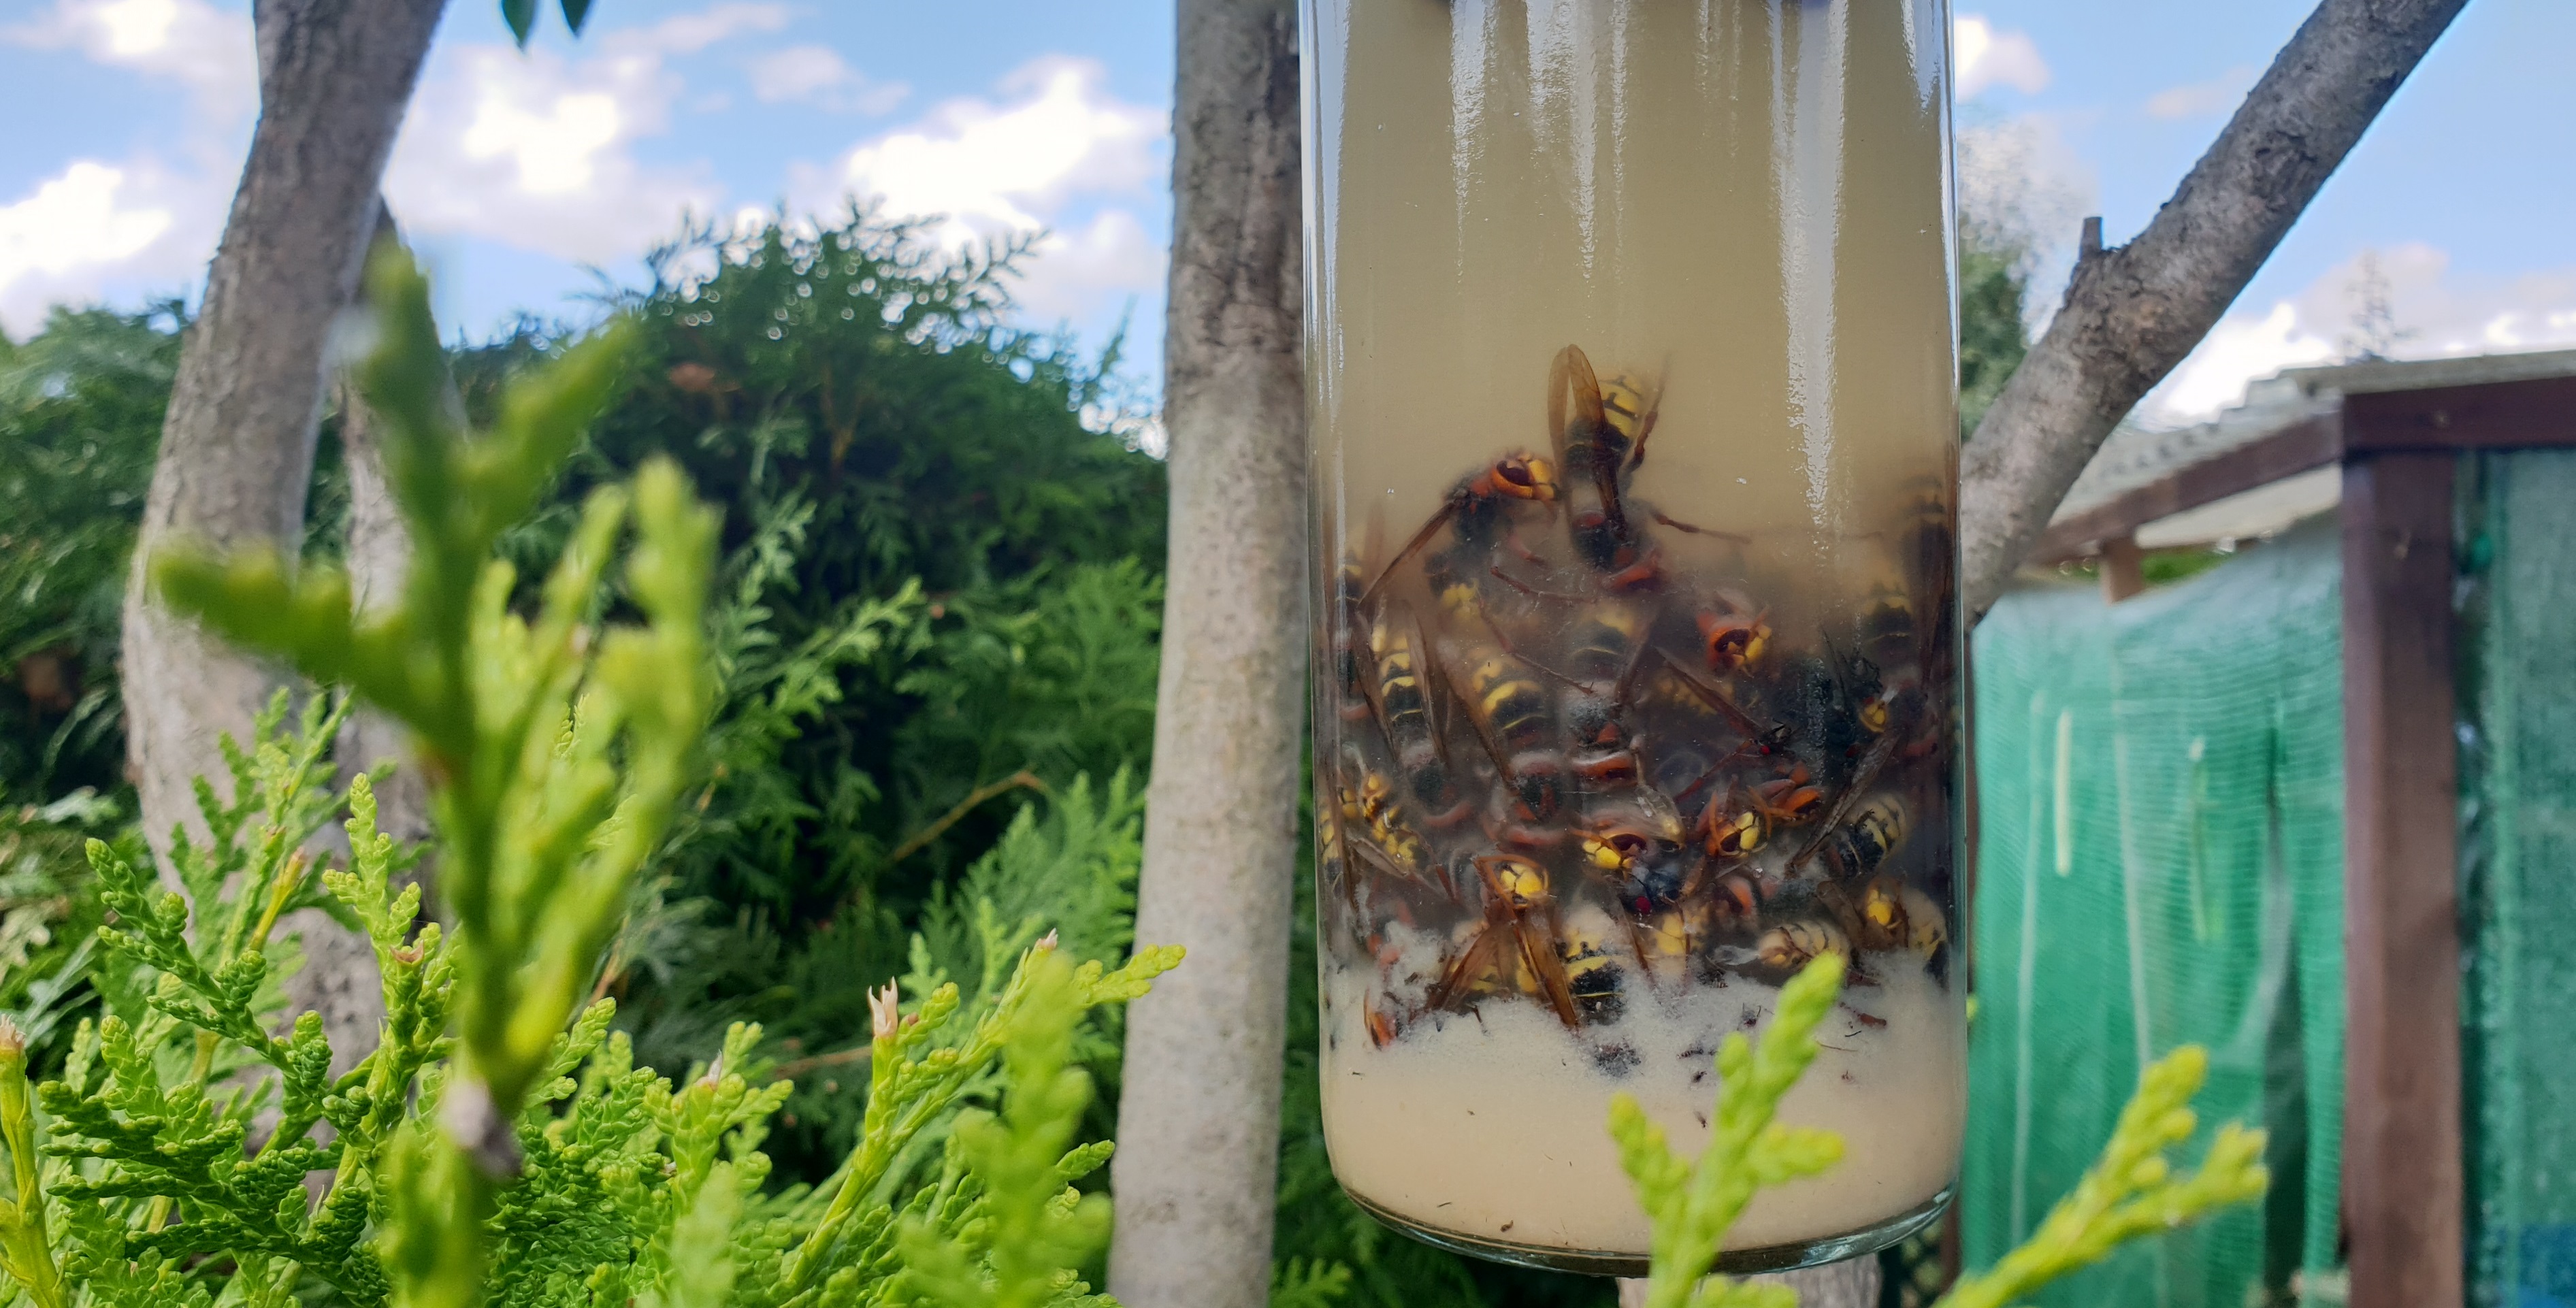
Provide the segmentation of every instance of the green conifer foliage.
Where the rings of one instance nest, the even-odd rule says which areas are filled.
[[[184,309],[172,302],[130,316],[101,310],[54,310],[42,332],[18,346],[0,336],[0,502],[10,509],[0,529],[0,797],[22,804],[56,799],[81,786],[112,793],[120,784],[124,742],[116,670],[119,608],[175,365]]]
[[[903,971],[910,924],[1031,806],[1147,764],[1161,599],[1162,466],[1139,451],[1108,361],[1083,362],[1061,340],[1007,328],[1002,315],[1018,251],[947,254],[902,227],[854,214],[827,233],[777,226],[739,241],[695,233],[666,252],[649,286],[611,298],[627,311],[628,356],[574,452],[495,546],[518,570],[509,606],[532,611],[593,490],[626,485],[653,458],[674,461],[721,509],[709,644],[717,676],[709,723],[642,900],[630,906],[636,948],[619,950],[608,986],[647,1061],[685,1058],[736,1020],[764,1021],[782,1058],[847,1041],[867,985]],[[13,848],[33,877],[0,885],[0,912],[60,942],[86,937],[77,840],[118,829],[102,803],[54,804],[84,784],[119,802],[122,746],[114,673],[118,600],[175,358],[178,320],[167,305],[151,314],[59,313],[44,334],[0,351],[0,491],[29,510],[0,532],[0,581],[27,604],[0,606],[0,714],[0,776],[0,802],[42,807]],[[567,350],[571,334],[526,326],[494,345],[451,353],[450,365],[480,426],[498,426],[512,379]],[[788,1108],[778,1141],[790,1173],[819,1179],[847,1136],[855,1106],[805,1103]],[[346,511],[334,421],[325,419],[304,560],[333,563]],[[28,968],[0,972],[0,1003],[60,958],[39,945]]]
[[[1007,826],[1026,789],[1001,792],[898,861],[890,856],[969,797],[1026,769],[1054,787],[1144,764],[1149,745],[1165,498],[1163,467],[1124,433],[1110,359],[1086,365],[1063,340],[1008,328],[1003,317],[1022,250],[946,253],[905,225],[856,213],[818,233],[776,223],[739,240],[697,231],[653,259],[653,283],[618,300],[635,324],[633,367],[570,468],[559,505],[660,457],[675,461],[723,514],[719,537],[731,605],[756,608],[773,667],[802,666],[805,693],[782,703],[794,730],[738,746],[672,860],[673,894],[756,911],[791,940],[853,906],[908,917],[943,875],[961,870]],[[533,340],[466,366],[470,406],[491,372],[532,350]],[[557,507],[522,547],[541,549],[570,525]],[[749,712],[744,687],[726,684],[719,720]]]
[[[1841,1160],[1844,1142],[1832,1133],[1786,1126],[1774,1120],[1778,1106],[1816,1057],[1815,1028],[1838,998],[1846,967],[1840,955],[1825,953],[1783,987],[1774,1017],[1757,1042],[1740,1033],[1727,1036],[1716,1057],[1719,1087],[1709,1145],[1695,1161],[1671,1153],[1661,1130],[1624,1093],[1614,1099],[1608,1124],[1653,1230],[1652,1267],[1645,1301],[1650,1308],[1797,1308],[1794,1290],[1708,1274],[1728,1231],[1756,1190],[1825,1171]],[[2097,1162],[2032,1235],[1991,1269],[1962,1277],[1936,1304],[1936,1308],[2008,1308],[2030,1292],[2101,1259],[2123,1244],[2185,1227],[2230,1206],[2258,1201],[2268,1186],[2263,1134],[2229,1122],[2217,1130],[2200,1167],[2177,1175],[2163,1154],[2196,1133],[2198,1122],[2188,1105],[2206,1077],[2207,1052],[2185,1045],[2148,1068]]]
[[[632,364],[544,510],[499,546],[530,571],[567,537],[576,497],[668,458],[721,507],[712,646],[719,678],[707,744],[655,868],[659,889],[630,916],[637,947],[620,950],[609,986],[644,1061],[666,1065],[738,1019],[762,1023],[782,1064],[816,1069],[779,1117],[773,1142],[784,1175],[820,1181],[852,1140],[866,1080],[838,1074],[865,1013],[864,988],[907,970],[906,935],[921,928],[937,966],[970,986],[989,958],[974,954],[977,891],[958,888],[1006,840],[1028,861],[1042,839],[1059,875],[1047,917],[1082,959],[1122,947],[1131,862],[1110,849],[1133,816],[1096,809],[1122,768],[1140,778],[1148,761],[1161,608],[1162,466],[1120,432],[1110,364],[1085,365],[1061,341],[1006,328],[1002,317],[1018,251],[943,253],[900,225],[857,214],[821,233],[777,225],[740,240],[696,233],[656,259],[653,284],[620,300],[634,331]],[[533,330],[458,362],[469,411],[495,415],[501,380],[562,347]],[[1115,1075],[1094,1031],[1082,1044],[1094,1075]],[[996,890],[1004,926],[1023,912]]]
[[[1959,272],[1960,318],[1959,369],[1960,388],[1959,411],[1962,438],[1971,436],[2029,350],[2024,311],[2028,293],[2029,250],[1976,224],[1963,224]]]
[[[200,782],[201,839],[179,831],[170,865],[182,895],[101,841],[87,846],[113,924],[98,935],[116,962],[95,973],[109,1016],[81,1027],[61,1078],[30,1095],[22,1031],[0,1021],[0,1131],[16,1186],[0,1204],[0,1268],[37,1304],[580,1305],[1056,1304],[1085,1300],[1078,1273],[1105,1236],[1105,1211],[1067,1186],[1107,1158],[1106,1144],[1074,1146],[1090,1083],[1070,1062],[1087,1012],[1140,995],[1180,951],[1149,948],[1118,969],[1066,961],[1051,934],[993,968],[1003,936],[982,939],[994,992],[969,1001],[945,984],[905,1014],[891,986],[872,1005],[868,1110],[857,1145],[827,1188],[765,1196],[764,1124],[793,1090],[755,1067],[760,1031],[740,1024],[682,1084],[636,1066],[608,999],[583,1003],[641,864],[669,830],[715,693],[703,629],[714,522],[667,463],[593,491],[544,584],[519,607],[511,564],[491,558],[501,534],[533,508],[621,367],[624,332],[614,326],[511,387],[491,430],[457,431],[437,401],[441,363],[419,275],[397,254],[373,271],[381,346],[366,371],[370,404],[388,420],[387,470],[419,554],[398,604],[359,616],[342,575],[261,556],[155,558],[151,573],[174,608],[321,681],[339,683],[408,726],[430,783],[449,924],[420,922],[421,889],[398,882],[411,854],[377,831],[370,777],[335,796],[320,783],[348,697],[314,698],[289,732],[284,698],[258,720],[249,749],[226,746],[231,796]],[[283,913],[328,902],[374,945],[386,1013],[378,1046],[340,1076],[316,1013],[282,1022],[275,980],[295,959],[274,931]],[[349,864],[326,870],[305,841],[345,805]],[[994,1094],[1000,1115],[960,1114],[971,1099]]]

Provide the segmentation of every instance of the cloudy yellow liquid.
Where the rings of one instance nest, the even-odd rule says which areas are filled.
[[[1309,387],[1319,578],[1356,556],[1374,576],[1460,479],[1511,450],[1549,454],[1549,363],[1565,345],[1661,394],[1659,420],[1630,491],[1641,506],[1725,536],[1654,530],[1675,589],[1707,582],[1751,590],[1787,644],[1821,647],[1902,570],[1901,524],[1954,504],[1956,433],[1946,6],[1937,0],[1310,0],[1307,8]],[[1681,1145],[1705,1136],[1695,1117],[1715,1095],[1700,1038],[1768,1001],[1749,983],[1632,1000],[1622,1028],[1644,1058],[1632,1072],[1609,1076],[1582,1054],[1584,1041],[1535,1004],[1425,1023],[1381,1048],[1362,1018],[1382,963],[1356,942],[1365,922],[1327,942],[1324,1110],[1336,1172],[1356,1198],[1403,1223],[1500,1244],[1643,1255],[1647,1234],[1602,1127],[1612,1092],[1636,1093]],[[1893,981],[1854,1002],[1887,1022],[1831,1049],[1786,1116],[1846,1131],[1851,1151],[1835,1176],[1758,1199],[1731,1246],[1792,1245],[1865,1229],[1935,1200],[1954,1173],[1965,1086],[1957,990],[1926,977]],[[1937,777],[1913,779],[1912,849],[1955,849],[1955,786]],[[1368,727],[1328,684],[1316,717],[1319,756]],[[1925,674],[1933,737],[1953,731],[1956,691],[1945,664]],[[1905,766],[1955,772],[1956,749]],[[1557,890],[1571,907],[1584,890],[1561,873]],[[1947,861],[1930,891],[1948,901]],[[1564,530],[1532,514],[1528,531]]]

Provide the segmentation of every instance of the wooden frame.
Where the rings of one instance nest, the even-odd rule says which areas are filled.
[[[2346,796],[2345,845],[2347,1014],[2343,1194],[2353,1308],[2464,1308],[2466,1273],[2457,825],[2453,588],[2454,477],[2460,454],[2471,451],[2576,446],[2576,376],[2350,394],[2330,408],[2051,525],[2032,555],[2034,563],[2102,558],[2108,597],[2117,600],[2136,559],[2135,532],[2150,523],[2320,467],[2340,464]]]
[[[2339,460],[2344,452],[2340,412],[2315,416],[2126,492],[2094,508],[2051,524],[2032,553],[2033,563],[2053,563],[2096,556],[2110,542],[2132,537],[2138,528],[2157,520],[2224,499]]]
[[[2456,896],[2457,810],[2451,590],[2455,451],[2363,455],[2344,462],[2342,503],[2346,1030],[2343,1195],[2353,1308],[2459,1308],[2465,1295],[2460,962]]]
[[[2346,395],[2336,407],[2123,493],[2100,505],[2051,524],[2031,553],[2031,562],[2045,564],[2098,557],[2109,543],[2127,538],[2151,522],[2265,486],[2298,473],[2364,455],[2576,446],[2576,376]]]

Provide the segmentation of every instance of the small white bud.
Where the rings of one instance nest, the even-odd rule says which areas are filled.
[[[895,983],[890,982],[880,990],[869,993],[869,1004],[874,1038],[880,1040],[891,1038],[896,1032],[900,1023],[900,1013],[898,989]]]

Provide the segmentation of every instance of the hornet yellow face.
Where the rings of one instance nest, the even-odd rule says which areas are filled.
[[[1501,857],[1492,860],[1489,866],[1495,888],[1517,908],[1526,908],[1548,895],[1548,883],[1544,870],[1536,863],[1516,857]]]
[[[1514,455],[1498,461],[1493,470],[1494,489],[1499,493],[1510,497],[1544,502],[1555,501],[1559,495],[1558,471],[1551,460],[1538,455]]]
[[[1768,837],[1768,823],[1758,811],[1748,810],[1721,817],[1714,822],[1708,844],[1709,852],[1716,857],[1729,859],[1742,857],[1760,849]]]
[[[1579,843],[1583,856],[1589,865],[1603,872],[1617,874],[1625,873],[1635,866],[1638,859],[1652,844],[1647,838],[1633,831],[1613,829],[1584,832]]]
[[[1923,892],[1884,876],[1873,881],[1864,892],[1860,904],[1861,928],[1869,935],[1868,946],[1880,949],[1905,949],[1929,957],[1946,942],[1946,922],[1937,904]]]

